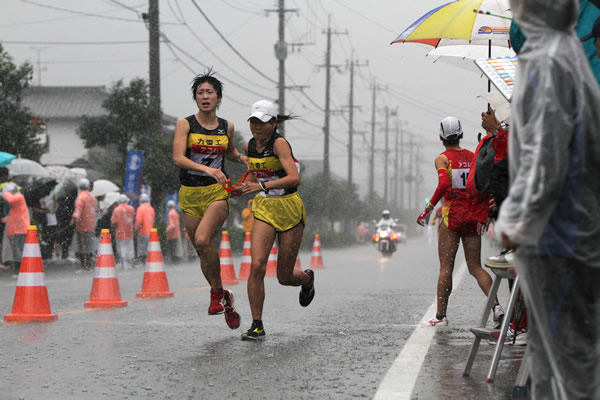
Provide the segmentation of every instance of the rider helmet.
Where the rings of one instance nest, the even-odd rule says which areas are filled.
[[[389,210],[383,210],[382,214],[382,218],[389,219],[391,214]]]

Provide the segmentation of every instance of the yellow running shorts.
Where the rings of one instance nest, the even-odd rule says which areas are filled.
[[[201,186],[195,187],[181,186],[179,192],[179,204],[182,212],[195,218],[201,219],[209,205],[216,201],[223,200],[227,200],[228,209],[229,211],[230,203],[229,195],[222,185],[218,184],[213,184],[208,186]]]
[[[306,211],[302,200],[297,192],[291,194],[282,196],[264,197],[259,194],[255,197],[252,205],[252,209],[255,219],[266,223],[272,226],[276,232],[285,232],[295,227],[301,223],[305,224],[306,218]]]

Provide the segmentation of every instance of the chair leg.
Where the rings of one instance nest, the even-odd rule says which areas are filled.
[[[493,284],[488,295],[488,298],[482,313],[482,317],[480,321],[479,327],[485,327],[487,321],[491,310],[492,305],[500,284],[502,278],[496,275],[493,280]],[[476,354],[477,354],[481,339],[476,336],[473,343],[468,356],[466,365],[464,370],[462,374],[464,377],[469,376]]]
[[[507,310],[505,312],[505,317],[502,322],[500,335],[497,341],[494,353],[489,371],[485,382],[493,382],[495,375],[497,367],[503,347],[505,338],[507,333],[511,318],[509,318],[514,308],[519,291],[519,275],[515,279],[509,299]]]

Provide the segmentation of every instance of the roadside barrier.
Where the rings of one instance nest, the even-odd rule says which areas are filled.
[[[47,322],[57,320],[58,314],[52,314],[47,289],[45,282],[45,277],[36,225],[30,225],[27,230],[19,274],[18,276],[14,299],[12,313],[4,315],[4,321],[19,321],[23,322],[36,321]]]
[[[136,297],[141,297],[145,298],[150,297],[170,297],[175,294],[169,290],[168,279],[164,267],[164,263],[157,231],[157,228],[152,228],[150,235],[147,253],[147,257],[141,292],[137,293]]]
[[[298,270],[302,270],[300,261],[299,254],[296,259],[295,266],[294,264],[294,269]]]
[[[221,280],[223,285],[231,285],[238,284],[239,282],[235,275],[235,269],[233,263],[233,259],[231,250],[231,246],[229,238],[228,231],[223,231],[221,241],[219,253],[221,272]]]
[[[240,268],[239,276],[239,280],[248,280],[250,272],[251,266],[251,235],[250,231],[245,233],[245,238],[243,246],[242,257]]]
[[[277,276],[277,264],[278,252],[277,245],[274,243],[270,252],[267,263],[265,276],[268,277],[272,277]]]
[[[114,257],[109,229],[102,229],[101,234],[101,238],[98,247],[94,277],[90,296],[90,300],[84,303],[84,307],[89,308],[100,308],[123,307],[127,305],[127,301],[122,300],[120,290],[119,283],[117,278]]]
[[[321,251],[320,237],[318,233],[317,235],[316,233],[312,252],[311,261],[309,267],[310,269],[325,268],[322,258]]]

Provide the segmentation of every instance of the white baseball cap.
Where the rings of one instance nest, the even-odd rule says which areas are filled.
[[[265,123],[269,121],[274,118],[277,118],[278,113],[275,105],[271,102],[267,100],[261,100],[254,103],[251,108],[250,114],[248,120],[253,117],[258,119]]]
[[[440,124],[440,130],[439,135],[442,139],[446,140],[452,136],[456,136],[459,138],[461,138],[463,134],[462,127],[460,121],[454,117],[450,116],[443,119]]]

